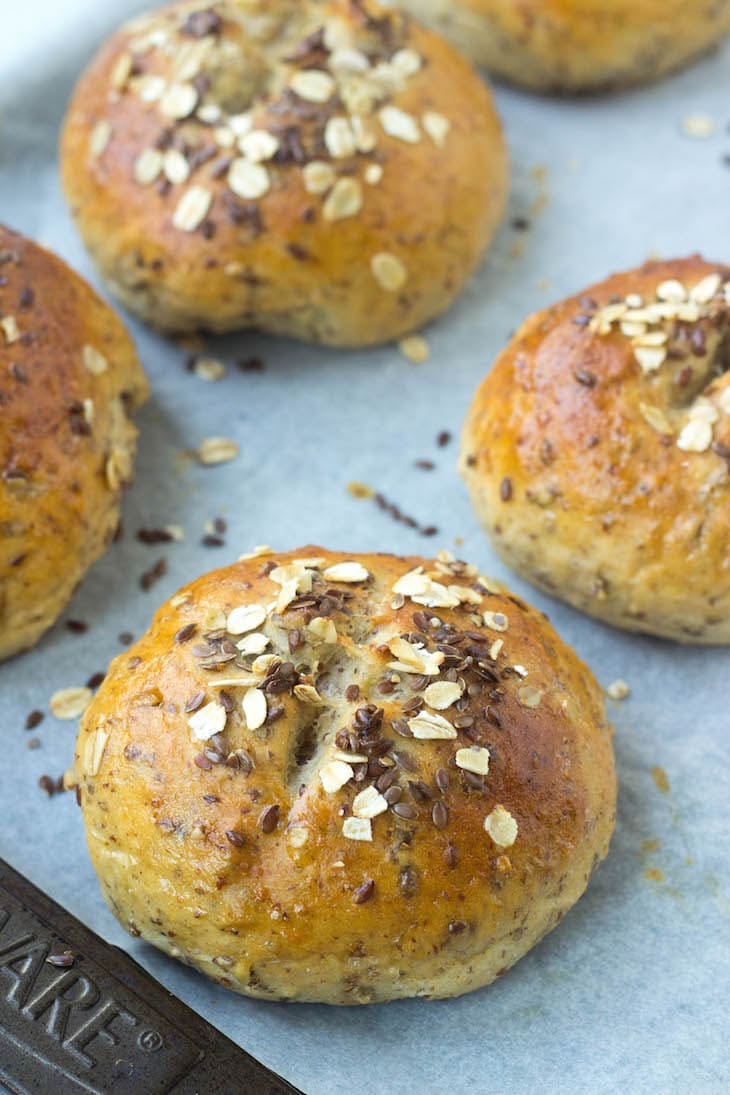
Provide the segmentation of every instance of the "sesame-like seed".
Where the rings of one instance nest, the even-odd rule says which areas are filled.
[[[322,70],[312,69],[304,69],[294,73],[290,81],[290,86],[299,97],[309,102],[324,103],[330,99],[335,89],[335,82],[330,74]]]
[[[168,181],[174,185],[180,185],[186,182],[190,175],[190,166],[187,159],[178,149],[170,148],[165,151],[162,158],[162,169]]]
[[[364,172],[364,180],[369,185],[376,185],[380,183],[383,177],[384,171],[382,165],[376,163],[372,163],[367,165]]]
[[[11,315],[7,315],[0,319],[0,328],[3,332],[5,337],[6,344],[12,344],[20,340],[20,331],[15,316]]]
[[[231,461],[239,454],[239,448],[236,442],[222,437],[212,437],[204,440],[200,445],[196,453],[199,463],[206,466],[212,466]]]
[[[526,708],[531,709],[538,707],[542,699],[542,692],[538,689],[530,685],[521,686],[517,691],[518,699],[521,705]]]
[[[422,125],[424,130],[438,148],[443,148],[447,137],[451,127],[450,121],[442,115],[436,112],[431,111],[423,114],[421,120]]]
[[[414,75],[421,69],[423,61],[421,57],[415,50],[408,48],[402,48],[395,53],[391,59],[391,63],[398,72],[404,77],[410,77]]]
[[[92,698],[91,690],[86,687],[71,687],[56,691],[51,697],[49,705],[51,712],[57,719],[67,721],[74,720],[80,717],[89,705]]]
[[[396,256],[388,252],[379,252],[372,256],[370,265],[372,273],[381,288],[389,292],[396,292],[404,286],[408,278],[407,270],[403,262]]]
[[[112,126],[108,120],[101,120],[94,125],[89,140],[89,153],[92,159],[97,159],[102,156],[108,145],[112,134]]]
[[[355,137],[350,122],[346,117],[338,116],[332,116],[326,123],[324,133],[324,142],[328,152],[335,159],[343,159],[351,156],[356,152]]]
[[[639,406],[639,410],[642,416],[649,426],[657,432],[666,436],[671,436],[674,432],[673,428],[663,411],[659,408],[640,401]]]
[[[226,126],[217,126],[213,132],[213,137],[217,146],[223,149],[231,149],[236,143],[236,135],[230,127]]]
[[[196,108],[198,101],[198,91],[192,83],[174,83],[169,85],[161,97],[159,103],[160,112],[167,117],[174,120],[181,120],[190,116]]]
[[[238,139],[238,148],[251,163],[260,163],[272,159],[280,148],[280,141],[272,134],[265,130],[253,129]]]
[[[201,379],[207,382],[217,382],[224,378],[226,374],[226,368],[222,361],[205,356],[195,358],[193,366],[193,372]]]
[[[329,581],[345,583],[358,583],[367,580],[370,576],[369,571],[360,563],[353,561],[347,561],[332,565],[323,571],[323,577]]]
[[[151,185],[158,178],[163,166],[163,155],[158,149],[152,148],[145,148],[138,156],[135,161],[133,171],[134,181],[143,186]]]
[[[713,273],[701,279],[690,291],[690,299],[696,303],[701,304],[709,304],[721,288],[722,280],[718,273]]]
[[[209,212],[213,197],[212,192],[203,186],[193,184],[182,196],[173,215],[173,225],[181,231],[192,232],[198,228]]]
[[[101,375],[107,371],[108,367],[107,359],[94,347],[90,345],[84,345],[82,352],[82,357],[85,368],[94,375]]]
[[[98,774],[109,737],[107,733],[98,726],[86,739],[83,749],[83,764],[87,775],[94,776]]]
[[[420,364],[424,363],[429,359],[430,353],[430,348],[426,339],[422,335],[414,334],[403,338],[399,341],[398,346],[400,351],[405,358],[416,364]]]
[[[336,221],[348,218],[356,215],[362,207],[362,192],[361,185],[357,179],[349,177],[344,177],[338,179],[332,188],[323,205],[322,211],[324,219],[328,221]]]
[[[673,303],[682,303],[687,300],[687,289],[683,284],[676,279],[667,279],[659,284],[655,290],[657,298],[662,301]]]
[[[166,87],[166,83],[163,77],[154,74],[150,74],[143,77],[139,82],[135,84],[135,89],[141,101],[149,103],[159,101],[165,92]]]
[[[382,108],[378,114],[383,130],[387,135],[404,142],[414,144],[419,142],[421,138],[419,126],[415,118],[395,106],[390,105]]]
[[[608,685],[606,689],[606,693],[611,700],[620,701],[626,699],[630,693],[629,685],[623,679],[617,679]]]
[[[361,153],[367,154],[373,152],[377,145],[377,134],[367,121],[358,115],[354,115],[350,120],[350,123],[355,143],[356,150]]]
[[[227,178],[228,185],[234,194],[246,200],[255,200],[262,197],[270,190],[270,177],[267,169],[260,163],[255,163],[243,158],[236,158],[230,166]]]
[[[253,127],[253,121],[251,113],[243,113],[227,117],[227,124],[236,137],[241,137],[250,132]]]
[[[504,613],[488,611],[483,614],[483,620],[486,627],[497,632],[505,632],[508,630],[509,622],[507,617]]]
[[[303,826],[293,826],[288,831],[288,841],[292,848],[301,848],[307,843],[309,836],[309,830]]]
[[[110,78],[110,86],[115,90],[119,91],[123,90],[128,80],[132,73],[134,62],[132,55],[127,51],[119,56],[111,71]]]
[[[704,113],[694,113],[686,116],[682,119],[681,126],[682,131],[688,136],[695,139],[706,139],[710,137],[715,133],[716,127],[716,123],[712,117]]]
[[[312,161],[305,165],[302,171],[305,191],[310,194],[317,195],[326,193],[335,183],[337,176],[332,166],[324,161]]]
[[[667,351],[663,347],[641,346],[634,346],[634,356],[643,371],[647,373],[657,370],[665,362],[667,355]]]
[[[327,62],[329,68],[334,72],[342,71],[361,74],[367,72],[370,67],[370,62],[366,54],[361,51],[351,47],[342,46],[335,49],[330,53]]]
[[[700,453],[708,450],[712,444],[713,432],[711,422],[698,418],[689,420],[680,433],[676,443],[678,448],[684,451]]]
[[[115,492],[119,491],[122,487],[131,478],[132,466],[131,455],[127,449],[114,448],[107,458],[105,465],[105,476],[108,488]]]

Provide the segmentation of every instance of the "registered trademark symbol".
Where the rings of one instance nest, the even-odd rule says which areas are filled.
[[[138,1037],[138,1043],[141,1049],[146,1052],[151,1053],[159,1051],[163,1046],[163,1040],[161,1036],[156,1030],[149,1029],[141,1031]]]

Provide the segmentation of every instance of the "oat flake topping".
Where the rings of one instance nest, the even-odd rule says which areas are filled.
[[[136,97],[159,121],[158,139],[139,151],[130,172],[139,187],[172,188],[175,200],[171,221],[177,231],[214,237],[216,219],[241,217],[235,200],[249,203],[246,216],[273,191],[281,188],[289,174],[298,174],[307,193],[321,201],[321,216],[336,232],[340,223],[359,216],[368,201],[366,192],[379,185],[387,173],[393,142],[415,145],[423,141],[446,156],[453,123],[436,109],[416,117],[398,105],[399,96],[427,70],[422,56],[405,43],[390,43],[384,31],[380,51],[360,49],[356,34],[327,26],[315,43],[311,34],[272,65],[250,104],[236,106],[222,89],[221,70],[237,61],[239,47],[216,11],[205,9],[177,21],[163,16],[127,28],[129,43],[109,69],[109,112],[123,96]],[[371,257],[370,266],[376,284],[385,292],[396,293],[407,283],[408,273],[401,257],[382,252]],[[89,144],[90,170],[113,148],[115,134],[109,117],[96,120]],[[414,360],[426,360],[426,342],[413,343]],[[244,73],[256,67],[240,54]],[[245,30],[256,37],[256,27]],[[221,179],[226,192],[219,195]]]

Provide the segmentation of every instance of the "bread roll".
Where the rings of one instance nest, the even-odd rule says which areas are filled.
[[[20,235],[0,225],[0,565],[0,660],[32,646],[57,618],[90,565],[100,556],[118,529],[120,490],[131,479],[136,433],[129,417],[146,398],[147,384],[128,333],[110,308],[62,260]]]
[[[531,582],[597,618],[626,629],[696,643],[730,643],[730,476],[730,330],[728,322],[730,268],[695,257],[653,263],[613,277],[528,319],[477,391],[463,433],[462,467],[477,513],[504,559]]]
[[[730,0],[592,0],[466,0],[399,0],[398,5],[451,40],[456,47],[496,76],[539,92],[577,92],[610,90],[655,80],[682,66],[716,44],[730,29]]]
[[[161,607],[147,635],[115,661],[83,721],[75,760],[89,849],[107,901],[125,928],[234,990],[265,999],[353,1004],[412,996],[449,997],[489,984],[529,950],[577,900],[607,849],[613,826],[616,788],[609,730],[596,680],[539,613],[445,552],[433,561],[380,554],[351,556],[310,546],[282,555],[264,549],[192,583]]]
[[[213,4],[187,0],[126,25],[104,45],[80,80],[67,114],[61,152],[64,187],[82,236],[100,270],[124,305],[152,325],[169,331],[255,329],[338,346],[359,346],[387,341],[419,327],[448,307],[475,267],[501,219],[507,192],[507,154],[491,96],[472,68],[441,39],[367,0],[221,0]]]

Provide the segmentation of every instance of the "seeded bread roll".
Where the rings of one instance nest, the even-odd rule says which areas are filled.
[[[60,259],[15,232],[0,226],[0,605],[0,660],[31,647],[57,618],[90,565],[102,554],[118,526],[120,492],[132,473],[136,431],[127,417],[147,398],[147,384],[129,335],[111,309]]]
[[[349,347],[383,342],[417,328],[447,308],[477,264],[503,213],[507,190],[507,153],[490,94],[469,65],[441,39],[366,0],[223,0],[207,5],[195,0],[170,7],[125,27],[105,45],[80,80],[68,112],[61,150],[64,186],[83,239],[108,282],[125,306],[156,327],[173,331],[253,329]]]
[[[730,643],[730,562],[727,555],[730,520],[730,268],[695,258],[647,264],[640,269],[617,275],[527,320],[478,390],[467,419],[463,435],[462,470],[478,514],[504,559],[532,583],[616,627],[697,643]]]
[[[284,555],[263,549],[190,584],[160,609],[147,635],[115,661],[84,719],[77,744],[76,769],[91,856],[110,906],[125,928],[232,989],[266,999],[352,1004],[414,996],[449,997],[489,983],[529,950],[581,896],[593,869],[606,853],[614,822],[615,779],[609,731],[597,682],[541,615],[445,552],[434,561],[385,555],[349,556],[310,546]]]
[[[574,92],[613,89],[654,80],[683,66],[716,44],[730,29],[730,0],[588,0],[462,0],[398,0],[398,5],[452,41],[464,53],[498,77],[539,92]]]

